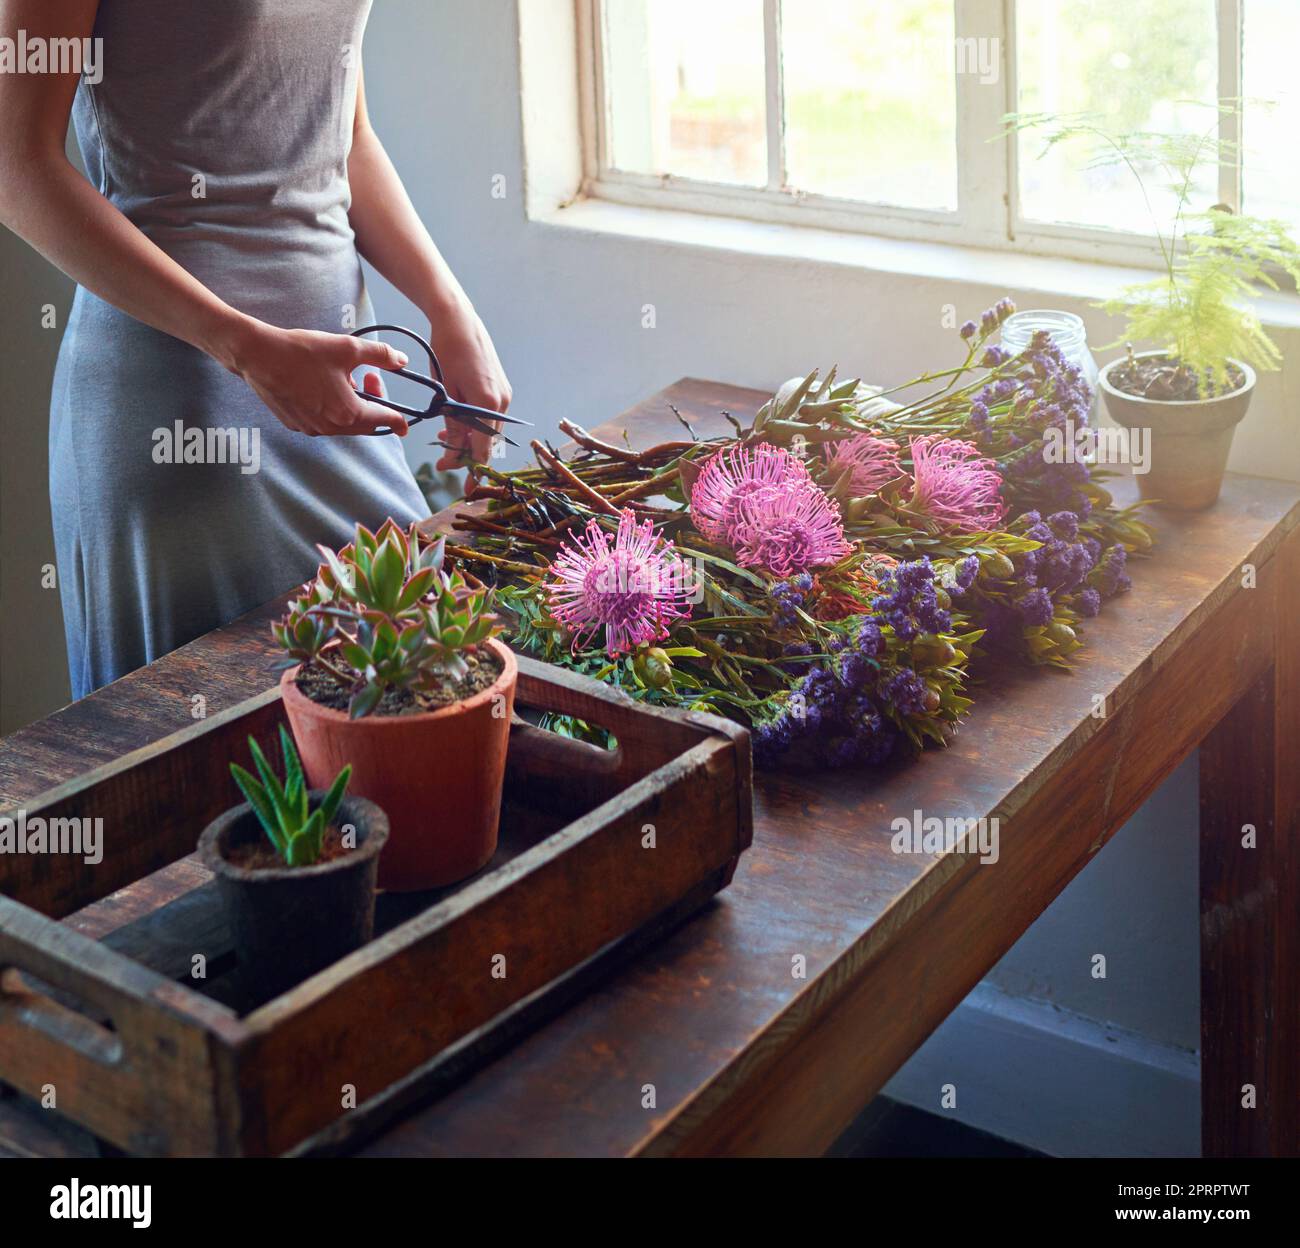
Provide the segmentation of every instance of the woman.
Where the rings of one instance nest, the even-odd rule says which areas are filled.
[[[386,425],[405,435],[402,418],[356,395],[350,377],[360,365],[392,370],[406,361],[395,348],[346,333],[372,322],[358,252],[427,315],[453,397],[505,412],[511,391],[487,331],[418,218],[367,116],[359,50],[371,0],[0,0],[0,36],[37,40],[96,39],[103,59],[91,73],[0,73],[0,219],[79,283],[61,347],[51,403],[50,482],[59,576],[74,697],[79,697],[303,581],[316,567],[315,543],[342,543],[358,520],[374,527],[390,514],[404,524],[429,513],[396,438],[358,436]],[[480,436],[449,428],[441,469],[487,453]],[[70,111],[90,181],[69,163],[63,150]],[[363,388],[381,394],[379,373],[366,373]]]

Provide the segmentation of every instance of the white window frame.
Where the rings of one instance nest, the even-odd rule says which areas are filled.
[[[784,188],[784,100],[779,48],[782,0],[763,0],[767,74],[768,178],[765,188],[749,188],[666,175],[648,175],[613,169],[607,160],[609,124],[602,37],[604,0],[575,0],[583,135],[583,194],[618,203],[899,238],[1142,267],[1159,267],[1162,259],[1153,235],[1043,222],[1021,216],[1018,191],[1018,144],[1013,136],[989,143],[986,136],[1000,132],[1004,115],[1015,111],[1018,94],[1016,72],[1016,0],[955,0],[955,39],[997,38],[1000,63],[997,83],[983,84],[978,73],[955,73],[958,205],[955,211],[938,211],[871,203],[792,191]],[[1219,98],[1240,99],[1242,72],[1242,0],[1217,0],[1219,31]],[[1241,174],[1239,162],[1220,166],[1219,201],[1240,210]],[[1225,115],[1220,136],[1239,152],[1239,117]]]

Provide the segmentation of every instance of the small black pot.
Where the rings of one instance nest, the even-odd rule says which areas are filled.
[[[252,871],[232,864],[226,856],[234,846],[267,840],[265,831],[247,802],[224,813],[204,830],[198,845],[199,857],[216,876],[246,990],[260,1003],[278,995],[372,939],[378,857],[389,835],[388,818],[378,806],[362,797],[348,796],[342,800],[333,823],[354,825],[358,844],[349,854],[323,864]],[[324,799],[325,793],[313,790],[309,796],[312,809]]]

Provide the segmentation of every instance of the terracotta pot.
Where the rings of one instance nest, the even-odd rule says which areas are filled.
[[[347,762],[354,767],[349,792],[374,800],[388,815],[391,833],[379,864],[379,887],[395,891],[426,890],[456,882],[483,868],[495,851],[505,763],[518,670],[514,654],[496,639],[487,643],[505,664],[495,683],[464,701],[432,712],[388,717],[377,713],[352,721],[345,712],[317,704],[298,691],[295,668],[283,674],[280,691],[308,781],[313,786],[325,786]]]
[[[1212,506],[1218,498],[1235,429],[1247,412],[1257,379],[1253,368],[1237,359],[1227,361],[1241,371],[1246,380],[1238,390],[1215,398],[1179,401],[1155,400],[1129,394],[1117,388],[1109,379],[1110,372],[1124,362],[1123,357],[1104,366],[1099,377],[1108,412],[1115,421],[1127,429],[1149,429],[1149,472],[1136,475],[1140,495],[1159,507],[1176,510],[1199,510]],[[1162,350],[1139,353],[1139,359],[1166,355]]]
[[[336,826],[352,825],[356,829],[357,847],[344,856],[318,865],[251,870],[231,863],[227,856],[235,846],[266,842],[266,834],[251,806],[246,803],[228,811],[207,826],[198,843],[199,857],[217,878],[245,988],[259,1001],[265,1001],[296,985],[372,939],[378,859],[390,832],[384,812],[373,803],[349,793],[340,804],[334,822]],[[309,793],[313,808],[326,796],[322,788]]]

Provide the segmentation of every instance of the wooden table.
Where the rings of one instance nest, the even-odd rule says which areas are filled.
[[[1090,623],[1076,672],[1011,671],[979,689],[975,709],[952,746],[878,777],[846,772],[759,777],[754,844],[722,898],[433,1104],[409,1106],[362,1151],[385,1155],[817,1153],[826,1147],[1191,749],[1200,744],[1203,1145],[1207,1155],[1295,1154],[1298,1147],[1300,832],[1300,492],[1295,485],[1231,476],[1215,510],[1179,518],[1157,513],[1158,554],[1134,566],[1135,589]],[[272,604],[0,742],[0,806],[6,806],[190,723],[193,694],[203,694],[210,714],[265,689]],[[669,403],[704,433],[723,429],[722,410],[748,417],[765,395],[714,383],[682,381],[603,429],[628,429],[639,444],[680,433]],[[920,808],[926,815],[1000,818],[1000,861],[984,867],[975,856],[917,857],[890,852],[891,820]],[[125,923],[133,914],[130,891],[108,900]],[[1246,1084],[1255,1087],[1256,1108],[1241,1108]],[[0,1102],[0,1137],[15,1112]],[[1243,847],[1244,826],[1254,827],[1254,847]]]

